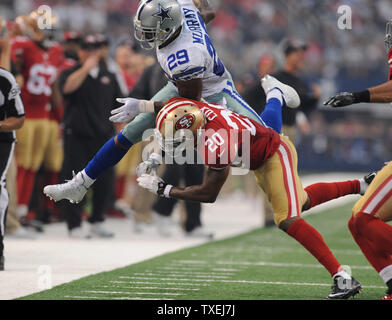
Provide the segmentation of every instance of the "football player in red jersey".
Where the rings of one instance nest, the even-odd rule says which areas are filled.
[[[15,153],[18,165],[18,213],[20,217],[25,217],[28,211],[28,207],[34,183],[35,173],[41,166],[49,140],[50,134],[49,116],[50,104],[55,107],[59,104],[60,96],[54,93],[54,84],[57,76],[55,51],[51,51],[46,45],[44,32],[38,28],[37,14],[31,13],[30,15],[18,17],[16,21],[24,33],[24,36],[18,36],[12,39],[11,56],[16,69],[22,74],[24,82],[21,92],[22,98],[24,102],[26,113],[26,119],[25,124],[22,129],[17,132],[17,137],[18,143],[15,148]]]
[[[154,174],[142,174],[138,179],[139,185],[160,196],[211,203],[215,201],[230,171],[230,166],[234,165],[238,156],[244,163],[248,162],[248,168],[254,172],[258,184],[265,191],[274,210],[274,219],[277,226],[304,246],[330,273],[334,281],[332,292],[327,297],[331,299],[346,299],[357,294],[361,289],[360,283],[345,271],[327,246],[319,232],[301,218],[301,212],[324,202],[349,194],[360,194],[366,187],[364,181],[357,180],[329,183],[319,183],[303,188],[297,172],[297,155],[295,147],[288,138],[248,118],[235,113],[221,106],[180,98],[175,98],[166,103],[155,102],[154,106],[157,113],[155,133],[162,149],[169,153],[174,152],[175,157],[183,153],[177,146],[189,143],[198,150],[208,168],[203,184],[181,188],[170,185]],[[284,103],[285,97],[280,88],[272,88],[267,94],[267,103],[272,99],[278,99],[280,103]]]
[[[352,216],[349,221],[348,226],[353,237],[370,263],[378,273],[388,287],[386,294],[381,300],[392,300],[392,227],[386,223],[392,220],[392,161],[390,161],[378,172],[365,194],[358,201],[352,209]],[[392,21],[388,21],[386,29],[385,44],[388,53],[389,75],[389,80],[382,84],[365,90],[360,92],[345,92],[337,94],[327,100],[324,104],[334,107],[342,107],[363,102],[372,103],[392,103]]]

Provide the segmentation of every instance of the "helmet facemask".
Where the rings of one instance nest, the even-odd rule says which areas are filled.
[[[159,46],[169,39],[173,35],[176,30],[167,29],[162,31],[160,21],[158,21],[156,27],[143,27],[140,20],[134,19],[134,33],[135,39],[141,43],[142,48],[147,49],[153,49],[158,46]]]
[[[167,41],[178,29],[182,24],[183,19],[182,16],[181,8],[177,1],[173,0],[152,0],[148,2],[141,2],[137,14],[134,19],[134,33],[135,39],[141,43],[142,48],[147,49],[152,49],[161,45]]]
[[[159,114],[157,118],[159,123],[155,131],[155,136],[161,149],[174,158],[184,154],[184,151],[191,151],[192,155],[194,149],[198,144],[203,133],[203,130],[206,122],[204,114],[197,107],[190,105],[182,106],[163,115],[164,119],[160,122],[159,118],[161,118]]]

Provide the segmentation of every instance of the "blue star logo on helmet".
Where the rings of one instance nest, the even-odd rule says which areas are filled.
[[[166,20],[173,20],[173,19],[169,14],[169,13],[171,9],[169,6],[167,9],[163,8],[159,3],[159,12],[158,12],[152,15],[155,17],[161,18],[160,19],[161,24]]]

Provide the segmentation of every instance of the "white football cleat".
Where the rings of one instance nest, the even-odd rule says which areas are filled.
[[[108,230],[104,227],[104,222],[94,222],[96,223],[91,223],[90,227],[90,231],[89,238],[95,237],[96,238],[110,238],[114,237],[114,233]]]
[[[283,83],[278,80],[274,77],[270,75],[267,75],[261,79],[261,84],[264,90],[266,95],[271,90],[275,88],[279,89],[282,93],[284,99],[288,108],[297,108],[300,104],[300,98],[296,90],[290,86]]]
[[[85,239],[89,238],[89,234],[81,227],[76,227],[68,231],[68,234],[70,238],[75,239]]]
[[[205,229],[201,226],[199,226],[197,227],[191,231],[187,232],[185,232],[185,236],[189,238],[204,238],[212,240],[214,236],[214,233]]]
[[[65,183],[61,184],[51,185],[45,186],[43,191],[45,195],[56,202],[65,199],[69,200],[72,203],[79,203],[84,197],[88,190],[89,185],[86,180],[87,180],[86,174],[82,171],[74,175],[72,180],[70,180]]]
[[[173,225],[175,224],[171,216],[167,216],[161,215],[155,212],[153,212],[153,221],[157,229],[158,234],[163,237],[170,237],[172,234]]]

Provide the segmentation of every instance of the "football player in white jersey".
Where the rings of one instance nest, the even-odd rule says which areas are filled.
[[[179,96],[195,100],[203,99],[208,102],[217,103],[226,102],[227,108],[269,127],[280,133],[282,120],[281,115],[282,101],[285,106],[296,108],[300,103],[299,97],[292,88],[281,83],[274,78],[269,76],[263,79],[263,87],[269,95],[277,98],[270,99],[262,114],[258,115],[240,96],[234,86],[231,76],[219,58],[207,32],[205,23],[213,20],[214,12],[207,0],[142,0],[139,5],[134,19],[135,37],[141,44],[143,48],[155,49],[159,63],[165,72],[169,80],[166,86],[159,91],[150,101],[131,98],[117,99],[125,105],[112,111],[111,122],[129,122],[121,132],[105,144],[83,170],[74,176],[72,180],[63,184],[44,187],[44,193],[56,201],[67,199],[74,203],[82,200],[88,188],[106,169],[115,165],[126,153],[132,145],[142,140],[142,136],[145,130],[154,128],[155,120],[154,109],[174,97]],[[148,160],[145,169],[150,169]],[[288,102],[287,96],[293,97]]]

